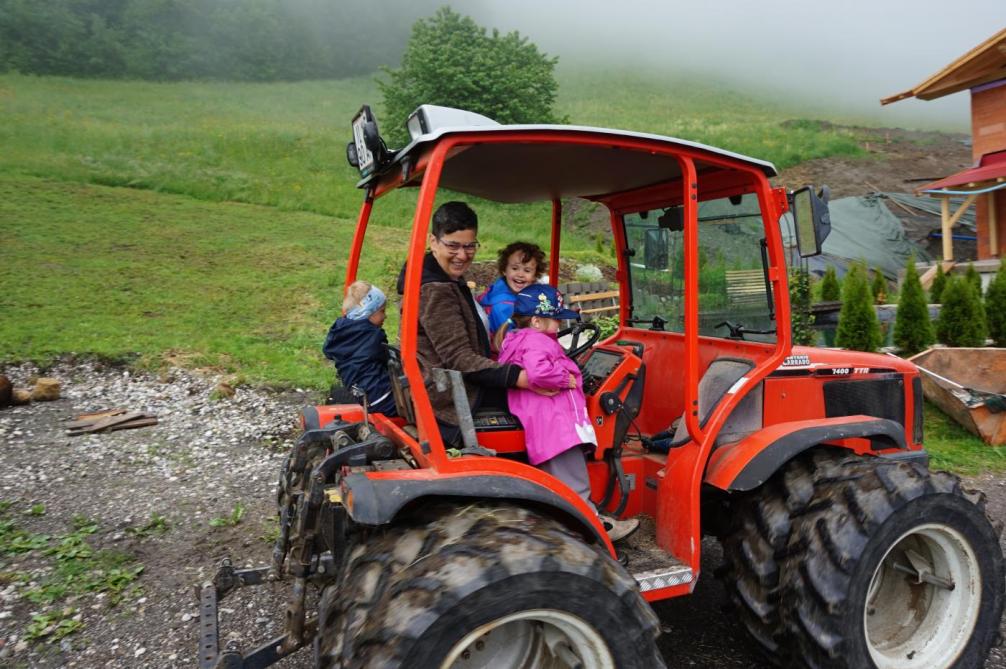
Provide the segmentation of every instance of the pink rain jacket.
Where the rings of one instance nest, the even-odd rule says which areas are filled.
[[[503,341],[498,362],[517,364],[525,370],[531,387],[561,391],[553,396],[544,396],[529,390],[513,388],[508,389],[509,410],[520,419],[523,425],[529,462],[535,465],[550,459],[574,446],[586,443],[596,444],[596,435],[586,410],[586,403],[582,388],[582,376],[577,364],[567,357],[555,337],[528,327],[508,333]],[[568,376],[571,372],[576,378],[576,389],[568,389]]]

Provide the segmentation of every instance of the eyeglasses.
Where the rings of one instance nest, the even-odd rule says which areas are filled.
[[[463,250],[469,255],[474,255],[480,246],[479,242],[464,244],[452,241],[446,242],[437,237],[437,241],[452,255],[456,255]]]

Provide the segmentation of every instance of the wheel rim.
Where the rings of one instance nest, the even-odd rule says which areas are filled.
[[[602,638],[585,620],[564,612],[550,609],[536,609],[517,613],[492,621],[470,632],[453,647],[441,665],[441,669],[475,669],[479,668],[506,669],[540,668],[545,669],[615,669],[610,651]]]
[[[979,566],[971,546],[959,532],[943,524],[928,524],[913,529],[901,536],[887,552],[875,571],[869,585],[864,614],[864,621],[867,643],[872,660],[880,669],[939,668],[951,666],[967,645],[978,618],[981,596],[981,579]],[[928,570],[934,578],[919,583],[919,574]]]

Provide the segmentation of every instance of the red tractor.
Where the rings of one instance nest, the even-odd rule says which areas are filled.
[[[347,157],[360,171],[364,200],[349,256],[345,285],[355,281],[372,206],[395,188],[418,188],[405,272],[400,338],[390,369],[399,417],[393,419],[352,404],[313,407],[303,413],[304,432],[287,459],[279,485],[280,534],[270,567],[236,570],[227,562],[202,590],[201,667],[264,667],[312,642],[318,667],[513,667],[651,668],[666,666],[655,644],[660,626],[648,603],[691,594],[699,577],[703,535],[719,537],[726,563],[721,573],[741,621],[769,656],[786,666],[912,668],[979,667],[996,641],[1004,602],[1004,557],[980,493],[965,490],[956,476],[927,469],[920,376],[913,364],[892,356],[791,346],[787,261],[818,254],[829,228],[826,199],[805,188],[792,194],[770,185],[773,165],[730,152],[663,136],[578,126],[500,125],[473,112],[423,105],[407,120],[412,141],[400,151],[389,152],[367,107],[355,118]],[[580,368],[599,443],[588,462],[594,502],[614,517],[642,519],[641,531],[614,547],[593,510],[563,482],[528,464],[520,422],[504,411],[471,412],[462,390],[454,393],[465,449],[445,450],[416,355],[421,266],[438,189],[500,203],[551,202],[550,266],[558,269],[564,203],[577,197],[609,212],[619,294],[616,332],[600,341],[597,328],[576,327],[571,352]],[[235,588],[270,580],[291,581],[285,634],[255,650],[219,649],[216,603]],[[435,383],[458,391],[459,373],[443,369]]]

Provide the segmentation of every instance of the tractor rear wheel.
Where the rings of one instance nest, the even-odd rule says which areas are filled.
[[[742,623],[771,661],[782,661],[780,641],[785,637],[777,601],[782,583],[780,560],[789,543],[795,518],[805,511],[812,499],[818,483],[841,475],[844,470],[858,463],[859,458],[829,449],[818,449],[795,458],[761,487],[731,499],[729,507],[730,526],[720,540],[724,555],[724,566],[717,572]]]
[[[983,494],[964,490],[958,478],[944,472],[931,473],[919,464],[873,459],[861,462],[853,474],[818,487],[806,514],[795,521],[783,570],[781,616],[798,652],[792,664],[820,668],[941,669],[980,667],[996,639],[1004,604],[1004,560],[997,534],[986,514]]]
[[[318,667],[347,669],[400,668],[474,668],[561,667],[650,669],[665,667],[654,642],[660,628],[656,616],[640,595],[632,577],[616,562],[555,521],[527,509],[512,506],[477,504],[465,507],[439,506],[421,518],[362,538],[347,555],[338,582],[326,588],[321,597],[316,651]]]

